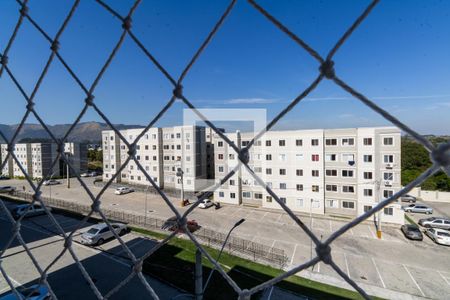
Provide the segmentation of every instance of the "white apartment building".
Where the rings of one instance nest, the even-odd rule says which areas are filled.
[[[254,171],[280,198],[293,211],[306,213],[357,216],[374,206],[378,201],[386,198],[399,190],[401,182],[401,159],[400,155],[401,143],[400,131],[394,127],[379,127],[377,128],[368,128],[313,130],[269,131],[250,148],[250,166]],[[269,208],[281,209],[277,202],[253,178],[243,167],[213,194],[215,201],[233,204],[243,204]],[[237,163],[237,153],[215,134],[215,164],[216,182],[220,181]],[[384,222],[403,223],[403,212],[399,204],[392,204],[383,210],[381,216]],[[246,146],[255,134],[235,132],[227,134],[228,138],[241,148]]]
[[[14,152],[19,162],[25,170],[28,175],[33,178],[41,178],[47,174],[55,176],[62,176],[66,174],[66,165],[63,160],[60,159],[52,169],[52,164],[55,160],[57,156],[57,145],[54,143],[17,143],[14,148]],[[79,173],[84,172],[87,168],[87,150],[85,144],[73,143],[65,143],[64,147],[64,151],[68,156],[73,168]],[[13,177],[23,177],[25,176],[16,161],[10,156],[1,173],[12,178]],[[7,155],[7,144],[0,144],[0,162],[1,164]]]
[[[145,170],[161,188],[180,190],[182,185],[181,177],[177,176],[178,167],[183,171],[183,187],[185,191],[190,192],[201,191],[212,183],[207,181],[207,143],[206,139],[207,133],[211,136],[210,131],[203,126],[180,126],[149,129],[137,144],[136,155],[137,160],[141,163]],[[102,131],[103,157],[103,181],[109,181],[126,161],[128,157],[128,150],[126,146],[119,138],[113,130]],[[114,182],[118,182],[149,186],[149,182],[134,161],[130,161],[118,175]],[[120,131],[130,144],[144,129],[129,129]]]

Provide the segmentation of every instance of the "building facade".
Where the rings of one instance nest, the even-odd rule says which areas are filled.
[[[280,198],[293,211],[307,213],[352,216],[359,215],[376,205],[380,201],[390,196],[401,188],[401,138],[400,131],[394,127],[381,127],[377,128],[365,128],[317,130],[270,131],[265,133],[250,149],[250,157],[249,166]],[[233,204],[243,204],[269,208],[281,208],[265,189],[256,182],[245,167],[241,167],[235,174],[214,193],[215,201]],[[215,134],[214,148],[216,183],[237,165],[237,153]],[[403,223],[403,213],[399,204],[393,204],[381,211],[382,219],[388,222]],[[252,138],[254,133],[227,133],[228,138],[240,148],[245,147]]]
[[[211,137],[210,130],[200,126],[174,126],[176,127],[152,128],[145,133],[136,145],[136,158],[145,170],[160,187],[166,189],[180,190],[183,186],[184,191],[196,192],[202,190],[212,183],[208,181],[208,171],[207,150],[207,131]],[[103,181],[109,181],[125,162],[126,164],[113,181],[137,185],[147,186],[151,184],[132,159],[127,163],[128,156],[128,149],[113,130],[102,131],[103,157]],[[142,133],[143,129],[128,129],[119,131],[130,144]],[[177,173],[178,169],[183,170],[183,183]]]
[[[14,148],[14,152],[19,162],[29,176],[33,178],[42,178],[46,176],[65,176],[67,168],[65,162],[60,158],[52,168],[53,163],[57,157],[57,145],[54,143],[17,143]],[[64,150],[72,166],[76,172],[80,173],[87,170],[87,149],[85,144],[73,143],[64,143]],[[6,176],[13,178],[14,177],[24,177],[24,174],[15,160],[10,155],[1,173]],[[7,156],[7,144],[0,144],[0,163],[3,163]]]

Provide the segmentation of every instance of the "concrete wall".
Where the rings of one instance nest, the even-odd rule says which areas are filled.
[[[445,202],[450,203],[450,192],[433,191],[421,190],[420,186],[412,189],[409,193],[410,195],[421,198],[425,201],[438,202]]]

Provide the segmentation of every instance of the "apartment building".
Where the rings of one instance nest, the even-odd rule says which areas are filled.
[[[400,131],[394,127],[379,127],[375,128],[366,128],[315,130],[269,131],[251,148],[249,165],[254,171],[280,198],[293,211],[308,213],[356,216],[371,208],[381,200],[390,196],[401,188],[401,158],[400,154],[401,144]],[[233,204],[243,204],[271,208],[281,208],[267,192],[253,178],[245,168],[241,168],[227,182],[214,193],[215,201]],[[215,163],[216,183],[237,165],[237,154],[221,138],[215,135]],[[399,204],[394,204],[382,210],[382,220],[395,223],[403,223],[403,213]],[[240,148],[245,147],[252,138],[254,133],[227,133],[228,138]]]
[[[166,189],[180,190],[183,184],[184,190],[188,192],[200,191],[212,183],[208,182],[207,143],[207,131],[211,137],[210,130],[200,126],[187,125],[161,128],[152,128],[144,134],[137,144],[136,158],[141,163],[145,170],[160,187]],[[110,180],[126,161],[128,157],[128,149],[115,132],[111,130],[102,132],[103,153],[104,157],[103,162],[104,169],[103,178],[104,182]],[[117,175],[114,181],[138,185],[150,185],[149,181],[138,167],[134,161],[130,161]],[[119,131],[130,144],[142,133],[143,129],[128,129]],[[183,170],[183,183],[177,173],[178,169]]]
[[[61,159],[52,167],[53,163],[57,157],[57,145],[54,143],[17,143],[14,148],[14,152],[19,162],[29,176],[33,178],[42,178],[48,174],[50,176],[64,176],[66,173],[66,163]],[[73,143],[65,143],[64,147],[64,151],[68,157],[75,171],[79,173],[87,170],[87,149],[85,144]],[[23,177],[25,176],[16,161],[10,156],[1,173],[4,175],[11,177]],[[0,164],[7,156],[7,144],[0,144]]]

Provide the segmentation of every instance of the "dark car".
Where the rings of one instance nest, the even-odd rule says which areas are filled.
[[[162,225],[161,229],[171,231],[175,231],[178,233],[184,233],[184,229],[180,228],[178,228],[177,218],[175,216],[166,220],[164,224]],[[187,229],[192,233],[198,230],[201,226],[194,220],[188,220],[186,224],[187,225]]]
[[[403,225],[401,226],[401,230],[405,236],[406,237],[409,239],[414,240],[418,240],[422,241],[423,239],[423,235],[418,226],[409,224],[405,225]]]

